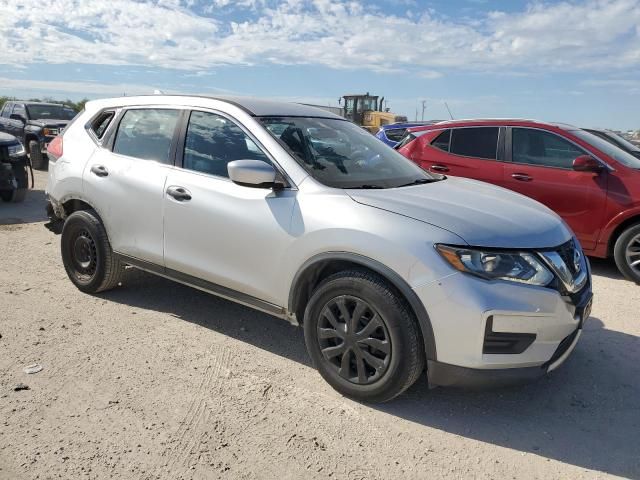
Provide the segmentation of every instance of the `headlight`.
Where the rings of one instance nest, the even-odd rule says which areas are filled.
[[[15,157],[20,156],[25,154],[25,150],[24,146],[20,143],[14,145],[8,146],[8,152],[9,156]]]
[[[59,129],[57,128],[45,127],[43,130],[44,137],[45,136],[57,136],[59,133]]]
[[[532,252],[505,252],[475,249],[442,245],[436,245],[436,249],[453,267],[462,272],[468,273],[489,280],[499,279],[541,286],[545,286],[552,282],[554,276]]]

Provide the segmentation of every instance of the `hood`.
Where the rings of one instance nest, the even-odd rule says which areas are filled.
[[[66,126],[69,122],[69,120],[57,119],[31,119],[28,123],[33,125],[44,126],[49,126],[62,127]]]
[[[444,181],[423,185],[393,189],[377,190],[346,190],[353,200],[359,203],[409,217],[447,230],[459,236],[470,245],[475,246],[502,248],[545,248],[558,246],[568,241],[572,235],[559,216],[538,202],[514,192],[482,182],[459,178],[449,178]]]
[[[13,144],[19,143],[18,139],[12,135],[2,132],[0,132],[0,146],[9,145],[15,145]]]

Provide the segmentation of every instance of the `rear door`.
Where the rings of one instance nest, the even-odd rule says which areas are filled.
[[[444,130],[429,143],[425,135],[420,140],[424,142],[420,157],[420,165],[425,169],[436,173],[464,177],[484,181],[495,184],[501,184],[503,177],[502,148],[502,131],[500,127],[495,126],[483,127],[471,127],[455,128]]]
[[[512,161],[505,164],[504,181],[506,187],[539,201],[560,215],[573,230],[586,250],[595,248],[606,206],[608,173],[604,171],[598,173],[574,171],[572,165],[575,158],[588,153],[570,141],[553,132],[530,128],[512,127],[507,132],[507,156]]]
[[[112,131],[103,148],[98,148],[86,165],[83,177],[83,188],[87,197],[93,204],[105,225],[112,247],[116,252],[159,265],[163,265],[163,204],[164,188],[168,170],[173,166],[175,154],[175,135],[182,110],[166,107],[131,108],[121,112],[116,130]],[[99,135],[103,124],[97,119],[94,133]]]

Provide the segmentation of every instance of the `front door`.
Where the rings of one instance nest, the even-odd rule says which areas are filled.
[[[113,251],[159,265],[163,265],[163,196],[167,174],[173,161],[172,143],[181,110],[143,108],[126,110],[118,126],[112,149],[98,148],[85,166],[83,188],[89,192],[95,207],[105,226]]]
[[[271,162],[270,158],[240,126],[224,115],[211,112],[193,111],[190,115],[183,145],[178,146],[178,163],[182,168],[171,169],[168,176],[164,196],[164,237],[165,261],[169,274],[173,270],[281,306],[283,301],[281,291],[278,287],[281,277],[280,267],[294,238],[290,232],[290,225],[296,201],[296,190],[274,191],[268,188],[252,188],[235,184],[228,177],[227,164],[233,160],[253,159]]]
[[[608,174],[604,171],[600,173],[574,171],[572,165],[575,158],[589,153],[554,133],[538,129],[510,128],[510,146],[511,162],[505,163],[504,178],[505,187],[530,197],[544,204],[562,217],[575,233],[584,249],[591,250],[595,248],[606,206]]]

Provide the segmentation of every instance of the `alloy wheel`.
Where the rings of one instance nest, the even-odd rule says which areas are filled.
[[[626,249],[625,254],[625,258],[627,263],[632,270],[638,275],[640,275],[640,234],[632,238],[629,242]]]

